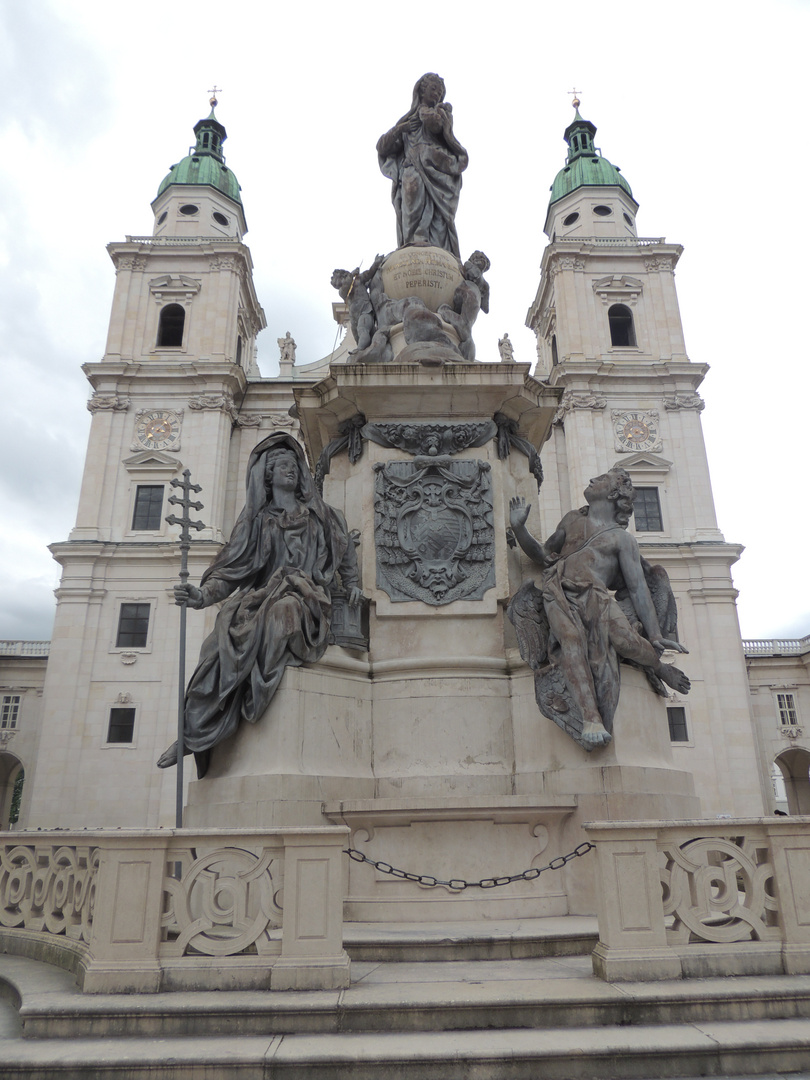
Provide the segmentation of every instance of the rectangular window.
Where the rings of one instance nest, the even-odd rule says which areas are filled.
[[[118,631],[116,642],[116,647],[133,648],[146,648],[150,611],[150,603],[122,603],[120,611]]]
[[[686,712],[684,707],[667,707],[667,715],[671,742],[689,742],[689,736],[686,719]]]
[[[115,744],[131,744],[133,739],[135,716],[136,709],[130,708],[113,707],[110,711],[109,723],[107,737],[107,742]]]
[[[132,530],[147,530],[156,531],[161,528],[161,518],[163,503],[164,485],[137,485],[132,524]]]
[[[649,488],[635,487],[636,497],[633,505],[634,507],[635,531],[663,531],[661,511],[658,488],[654,487]]]
[[[798,724],[797,712],[793,693],[776,693],[777,705],[779,716],[780,724],[786,726],[794,726]]]
[[[11,729],[16,729],[18,720],[21,699],[21,695],[4,695],[2,699],[2,710],[0,713],[0,730]]]

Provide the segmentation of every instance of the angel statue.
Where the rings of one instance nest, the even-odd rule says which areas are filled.
[[[664,651],[688,652],[677,640],[677,614],[668,576],[662,566],[653,567],[641,558],[637,542],[627,530],[635,494],[630,477],[624,469],[616,468],[591,480],[584,493],[588,505],[565,516],[545,545],[533,537],[525,526],[531,509],[520,496],[510,499],[510,522],[515,538],[527,555],[543,569],[541,587],[526,581],[511,599],[506,613],[516,629],[521,655],[535,672],[535,695],[540,710],[587,750],[606,745],[612,740],[612,727],[620,690],[619,658],[641,666],[656,691],[666,696],[663,683],[686,695],[691,683],[682,670],[659,659]]]
[[[174,587],[176,601],[198,609],[223,601],[212,632],[202,645],[199,662],[185,694],[184,752],[194,752],[199,779],[207,773],[212,748],[235,733],[241,721],[259,721],[282,679],[285,668],[319,660],[327,649],[335,577],[338,573],[351,607],[362,601],[354,544],[341,513],[321,501],[300,444],[289,434],[271,435],[256,446],[248,460],[246,502],[228,541],[201,578],[200,587],[187,584]],[[158,759],[162,769],[177,764],[176,742]]]

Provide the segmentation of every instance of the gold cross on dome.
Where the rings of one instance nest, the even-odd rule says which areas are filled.
[[[213,89],[209,90],[208,93],[212,95],[210,101],[212,107],[217,105],[218,103],[216,95],[220,92],[222,92],[222,88],[217,88],[215,84]]]
[[[575,89],[571,89],[573,90],[567,92],[574,95],[572,102],[572,106],[576,109],[578,109],[581,103],[577,95],[582,92]]]

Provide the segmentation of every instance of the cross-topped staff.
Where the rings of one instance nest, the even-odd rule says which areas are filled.
[[[190,481],[190,469],[183,471],[183,479],[175,478],[170,481],[171,485],[181,489],[184,494],[170,496],[167,502],[181,507],[183,511],[182,517],[172,514],[165,518],[167,524],[181,526],[180,539],[181,565],[179,574],[181,585],[186,586],[189,577],[188,564],[188,553],[190,549],[190,529],[200,530],[205,528],[205,524],[200,520],[192,521],[188,515],[191,510],[201,510],[205,504],[191,500],[190,496],[191,492],[198,493],[203,489]],[[175,600],[181,609],[180,614],[179,693],[178,708],[177,767],[176,828],[182,828],[183,806],[184,719],[185,705],[186,633],[187,600]]]

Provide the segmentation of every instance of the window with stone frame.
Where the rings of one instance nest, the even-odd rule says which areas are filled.
[[[658,532],[663,531],[663,527],[659,491],[657,487],[634,487],[635,495],[633,506],[633,513],[636,532]]]
[[[131,707],[114,707],[110,709],[107,737],[107,744],[131,744],[133,740],[136,709]]]
[[[116,644],[116,648],[146,648],[147,642],[151,604],[147,603],[121,603]]]
[[[137,485],[133,514],[132,531],[157,531],[161,529],[164,491],[164,485]]]
[[[21,701],[21,695],[17,694],[10,694],[2,696],[2,703],[0,711],[0,730],[9,730],[17,728],[19,714]]]
[[[782,726],[796,726],[798,723],[798,717],[794,694],[785,692],[780,692],[776,694],[776,699],[779,721]]]
[[[681,706],[672,706],[667,708],[667,715],[670,737],[670,741],[674,743],[682,743],[690,741],[685,708]]]

